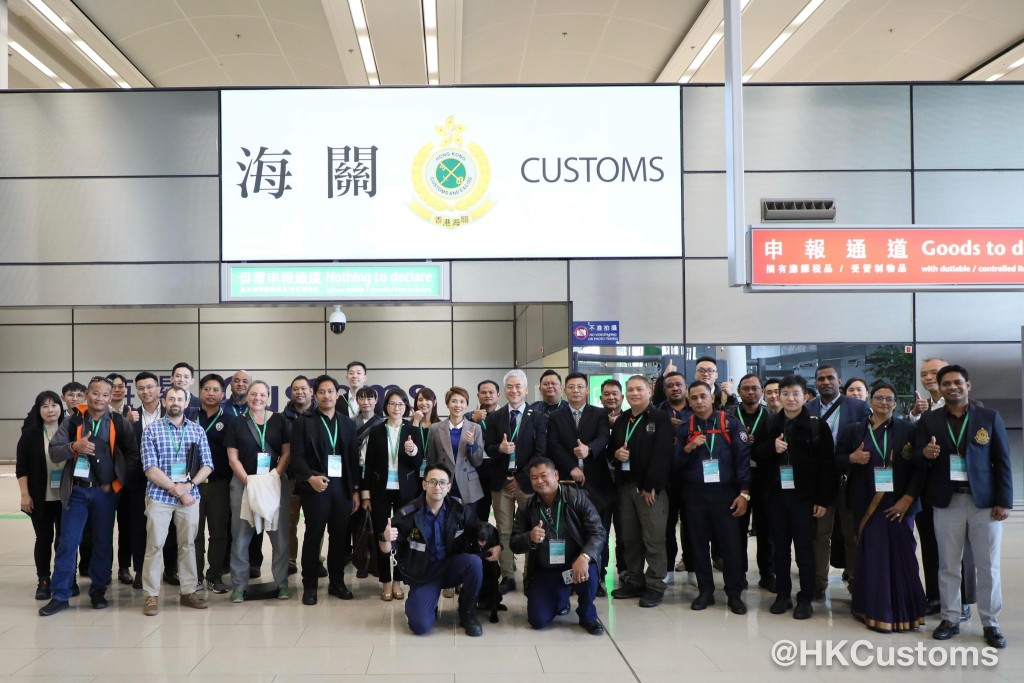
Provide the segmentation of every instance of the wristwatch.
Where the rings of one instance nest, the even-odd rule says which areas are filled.
[[[742,497],[748,502],[752,499],[749,493],[743,492],[742,491],[738,494]]]

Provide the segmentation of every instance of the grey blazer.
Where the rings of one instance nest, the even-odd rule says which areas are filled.
[[[453,472],[460,498],[466,503],[473,503],[483,498],[483,490],[476,468],[482,463],[484,456],[483,428],[467,419],[462,422],[462,433],[458,448],[458,460],[453,455],[450,436],[450,421],[446,419],[430,426],[428,437],[428,466],[441,464]],[[469,453],[471,444],[476,446],[473,453]]]

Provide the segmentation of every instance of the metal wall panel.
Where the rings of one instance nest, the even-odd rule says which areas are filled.
[[[513,320],[514,316],[514,307],[506,305],[457,305],[452,307],[453,311],[453,319],[457,321],[464,320]]]
[[[1020,368],[1021,358],[1021,345],[1018,341],[1009,343],[934,344],[917,344],[917,359],[941,358],[950,363],[964,366],[969,372],[972,386],[970,396],[984,402],[986,407],[999,409],[1008,426],[1021,427],[1021,401],[1022,393]]]
[[[676,259],[656,260],[611,260],[603,261],[579,260],[570,262],[570,279],[573,320],[618,320],[620,324],[620,344],[663,343],[680,343],[683,338],[683,261]],[[726,287],[723,278],[720,286]]]
[[[368,378],[368,384],[386,387],[390,385],[395,385],[407,392],[414,386],[426,386],[433,390],[438,398],[438,412],[441,417],[446,416],[448,411],[444,404],[444,395],[452,385],[452,371],[448,369],[421,369],[415,370],[393,369],[375,371],[371,368]],[[346,372],[343,365],[339,367],[330,368],[328,373],[337,379],[343,385],[343,392],[347,390],[345,379]],[[384,395],[378,396],[378,402],[383,401]],[[475,395],[474,391],[470,391],[471,400]]]
[[[977,226],[996,225],[1023,226],[1024,222],[1024,171],[929,171],[914,173],[915,221],[920,224]],[[1024,166],[1024,156],[1020,161]]]
[[[117,303],[127,306],[138,305],[175,305],[216,304],[219,300],[219,271],[216,263],[206,264],[143,264],[91,265],[5,266],[0,269],[0,306],[110,306],[116,294]]]
[[[1006,83],[995,85],[968,84],[946,85],[913,85],[914,143],[914,165],[916,169],[977,169],[1024,168],[1024,130],[1020,125],[1020,115],[1024,108],[1024,85]]]
[[[217,171],[219,93],[214,91],[171,91],[133,90],[129,92],[5,93],[0,98],[0,118],[4,123],[4,133],[0,138],[0,177],[48,176],[214,175]]]
[[[72,327],[67,325],[31,325],[27,326],[0,326],[0,371],[17,371],[30,368],[37,371],[70,371],[72,366]]]
[[[62,386],[74,379],[70,372],[51,373],[41,372],[25,372],[21,373],[0,373],[0,418],[20,421],[24,419],[28,411],[32,406],[37,395],[44,390],[52,390],[59,394]],[[5,442],[3,447],[9,447],[13,455],[17,439],[12,442]]]
[[[745,211],[747,224],[760,223],[760,201],[765,198],[828,198],[836,200],[837,223],[891,225],[912,223],[911,176],[909,172],[750,173],[745,174]],[[721,173],[707,174],[684,175],[684,195],[685,253],[687,257],[724,257],[728,255],[726,236],[725,175]],[[815,224],[827,229],[830,223],[821,223]]]
[[[554,302],[567,300],[567,270],[565,261],[460,261],[452,263],[452,301],[469,303],[516,302]]]
[[[207,323],[199,326],[199,342],[202,355],[200,361],[205,366],[280,369],[318,367],[324,366],[324,325],[320,323],[289,323],[253,322],[249,323]]]
[[[452,317],[452,307],[448,304],[418,304],[414,305],[375,305],[371,306],[345,305],[343,309],[350,323],[374,322],[419,321],[450,321]],[[325,315],[329,315],[333,310],[333,306],[327,306]]]
[[[0,309],[0,324],[70,324],[72,320],[71,308],[61,309],[30,309]]]
[[[908,293],[745,293],[740,289],[727,287],[727,262],[723,260],[691,260],[686,263],[686,343],[691,344],[743,344],[857,342],[904,342],[913,338],[912,295]]]
[[[452,364],[452,326],[450,322],[421,322],[413,323],[391,322],[349,324],[343,335],[335,335],[328,332],[326,336],[327,362],[328,367],[345,367],[351,360],[359,360],[365,363],[372,377],[376,368],[450,368]],[[320,334],[325,334],[321,325]]]
[[[113,323],[195,323],[199,321],[199,309],[192,307],[163,307],[159,308],[81,308],[74,311],[74,324]]]
[[[105,374],[123,368],[145,368],[156,369],[169,374],[172,364],[182,361],[195,365],[199,360],[199,327],[194,324],[139,324],[86,325],[74,326],[74,364],[76,373]]]
[[[514,360],[513,342],[515,333],[512,321],[505,322],[458,322],[453,324],[453,366],[459,368],[489,367],[502,366],[512,367]]]
[[[326,324],[322,306],[285,305],[287,306],[267,306],[257,307],[227,306],[203,307],[199,309],[200,321],[204,323],[264,322],[318,322]]]
[[[0,224],[4,225],[4,249],[0,256],[4,263],[175,261],[219,261],[219,190],[216,178],[43,178],[0,180]]]
[[[749,86],[744,89],[744,130],[746,170],[816,170],[909,169],[911,165],[909,87],[896,85],[796,85],[792,86]],[[684,171],[707,170],[725,170],[724,90],[720,87],[685,87],[683,95]]]
[[[915,316],[917,342],[986,341],[999,341],[1020,342],[1021,328],[1024,323],[1024,292],[921,292],[916,294]]]

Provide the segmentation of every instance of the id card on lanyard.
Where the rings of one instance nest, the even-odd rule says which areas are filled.
[[[882,426],[883,432],[883,440],[881,448],[876,438],[874,429],[869,428],[869,434],[876,450],[881,454],[882,462],[882,467],[878,467],[874,468],[874,488],[876,492],[894,492],[893,470],[887,466],[887,462],[891,465],[891,453],[888,452],[888,434],[887,424]]]
[[[704,483],[720,483],[720,478],[719,461],[716,459],[711,459],[707,460],[702,460],[703,476]]]
[[[632,425],[627,425],[626,430],[624,444],[628,449],[629,442],[636,429],[643,420],[645,415],[641,415]],[[630,472],[630,463],[629,460],[621,463],[621,471],[626,472]],[[631,422],[632,418],[630,418]]]
[[[266,432],[269,419],[265,414],[262,429],[251,414],[250,417],[259,437],[260,452],[257,453],[257,465],[256,474],[261,475],[269,473],[271,462],[271,456],[266,450]]]
[[[62,477],[62,469],[55,469],[49,471],[49,484],[51,489],[59,489]]]
[[[76,478],[85,479],[89,479],[90,476],[91,466],[88,456],[80,455],[76,458],[73,476]]]
[[[320,418],[328,437],[331,451],[328,455],[327,464],[327,474],[328,478],[339,478],[343,476],[342,457],[336,452],[339,429],[339,424],[335,422],[333,434],[326,420],[325,421],[322,414]]]
[[[794,490],[795,486],[793,466],[791,465],[780,465],[780,477],[781,489],[786,490]]]
[[[960,447],[966,431],[969,415],[965,415],[958,437],[954,435],[951,427],[947,421],[947,428],[956,449],[956,453],[950,455],[950,480],[964,482],[968,481],[968,476],[965,456],[959,455]]]

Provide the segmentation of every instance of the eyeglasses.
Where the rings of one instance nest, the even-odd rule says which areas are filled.
[[[424,481],[429,485],[436,488],[443,488],[448,486],[450,482],[446,480],[428,479]]]
[[[695,373],[702,375],[706,375],[717,374],[717,368],[697,368]]]
[[[89,384],[92,384],[98,382],[103,382],[109,385],[113,386],[112,381],[106,377],[100,376],[95,376],[90,379]]]
[[[896,401],[895,397],[887,396],[876,396],[878,395],[872,397],[872,401],[894,405]]]

